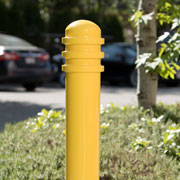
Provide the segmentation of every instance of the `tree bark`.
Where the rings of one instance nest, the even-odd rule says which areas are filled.
[[[157,55],[156,54],[156,22],[157,0],[139,0],[139,6],[138,11],[143,11],[143,15],[148,14],[152,12],[154,12],[152,20],[148,21],[148,24],[145,25],[142,21],[142,23],[138,23],[137,32],[137,40],[136,38],[137,46],[137,56],[138,56],[145,53],[152,53],[152,57]],[[138,68],[138,81],[137,90],[138,104],[139,106],[143,106],[145,108],[151,108],[155,106],[156,105],[156,101],[158,82],[158,77],[157,73],[150,72],[146,73],[145,70],[145,66],[143,65]]]

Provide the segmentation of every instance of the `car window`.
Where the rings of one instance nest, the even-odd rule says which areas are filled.
[[[132,57],[136,57],[136,53],[137,54],[135,49],[131,48],[132,47],[127,47],[125,52],[127,56]]]
[[[102,49],[103,53],[104,51],[105,57],[104,55],[104,60],[109,61],[120,61],[122,58],[123,53],[123,49],[115,45],[106,45],[108,46],[103,46]]]
[[[32,45],[24,40],[14,36],[6,35],[1,35],[0,33],[0,45],[3,46],[32,46]]]
[[[125,48],[125,52],[126,62],[129,64],[134,64],[134,63],[136,59],[137,54],[136,49],[130,46]]]

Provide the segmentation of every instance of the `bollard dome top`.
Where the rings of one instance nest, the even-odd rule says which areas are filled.
[[[68,25],[65,31],[65,36],[62,40],[63,43],[66,44],[104,44],[104,40],[105,39],[101,38],[101,30],[99,27],[99,26],[92,22],[87,20],[77,20]]]
[[[99,59],[104,57],[104,53],[102,52],[101,51],[101,44],[104,44],[104,40],[101,36],[101,29],[94,23],[90,21],[86,20],[77,20],[79,21],[75,21],[68,25],[65,31],[65,36],[66,37],[62,38],[62,43],[64,43],[66,47],[64,52],[63,50],[62,55],[66,60],[66,64],[62,66],[62,70],[66,72],[86,72],[84,73],[91,72],[101,72],[105,69],[104,68],[100,63]],[[94,59],[97,61],[92,61],[90,60]],[[78,59],[81,61],[76,61]]]

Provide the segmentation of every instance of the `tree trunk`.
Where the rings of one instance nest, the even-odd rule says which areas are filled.
[[[142,23],[138,23],[137,34],[137,40],[136,38],[137,46],[137,56],[138,56],[145,53],[152,53],[152,57],[157,55],[156,54],[156,22],[157,0],[139,0],[139,11],[143,11],[143,15],[148,14],[152,12],[154,12],[152,20],[148,21],[148,24],[145,25],[142,21]],[[150,108],[155,106],[156,105],[156,101],[158,82],[158,77],[157,73],[150,72],[146,73],[145,71],[145,67],[143,64],[138,70],[138,84],[137,88],[138,104],[139,106],[143,106],[145,108]]]

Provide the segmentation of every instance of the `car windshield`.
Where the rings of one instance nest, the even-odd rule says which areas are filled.
[[[0,46],[31,46],[33,45],[29,43],[24,40],[14,36],[8,35],[0,34]]]

